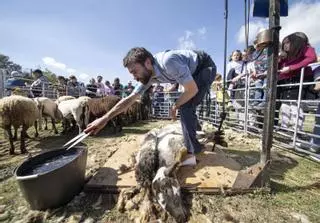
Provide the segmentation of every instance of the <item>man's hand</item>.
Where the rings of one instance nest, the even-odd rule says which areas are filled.
[[[89,123],[87,127],[84,131],[85,133],[89,133],[95,135],[108,123],[108,119],[104,118],[106,117],[102,117],[97,119],[91,123]]]
[[[280,70],[278,71],[281,73],[289,73],[290,71],[290,67],[286,66],[288,67],[284,67]]]
[[[176,121],[177,119],[176,115],[177,111],[177,109],[176,105],[173,105],[171,108],[171,117],[173,121]]]

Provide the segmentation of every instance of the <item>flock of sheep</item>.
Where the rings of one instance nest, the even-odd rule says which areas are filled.
[[[101,98],[92,98],[85,96],[77,98],[70,96],[62,96],[55,100],[44,97],[30,98],[18,95],[12,95],[1,99],[0,100],[0,127],[4,129],[9,138],[10,144],[10,154],[14,154],[14,140],[17,140],[17,131],[21,126],[20,147],[21,153],[26,153],[25,138],[29,137],[27,133],[28,128],[34,125],[35,129],[35,137],[38,137],[38,121],[39,123],[39,129],[42,130],[42,120],[44,117],[45,123],[45,129],[47,129],[47,119],[50,118],[52,123],[52,127],[56,135],[58,131],[55,125],[57,121],[62,121],[63,131],[61,132],[63,135],[78,125],[79,133],[88,125],[88,123],[108,112],[121,98],[117,96],[108,96]],[[112,122],[115,132],[121,131],[124,121],[127,124],[143,119],[148,119],[149,109],[151,105],[151,100],[146,100],[142,101],[138,101],[124,114],[117,116]],[[14,136],[11,131],[11,125],[14,129]]]

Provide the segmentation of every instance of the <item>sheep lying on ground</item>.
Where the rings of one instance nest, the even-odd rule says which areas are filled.
[[[140,208],[136,208],[140,214],[145,213],[145,216],[140,216],[139,219],[146,219],[145,223],[153,219],[146,216],[160,217],[160,213],[153,213],[157,209],[157,205],[159,205],[165,210],[178,222],[186,222],[187,216],[180,191],[180,186],[175,174],[177,168],[179,163],[187,152],[183,142],[183,136],[180,123],[175,123],[160,129],[154,129],[145,134],[144,138],[141,143],[139,151],[136,157],[135,172],[136,180],[139,186],[134,194],[127,190],[125,190],[121,193],[118,204],[118,208],[123,210],[131,210],[126,204],[128,199],[132,202],[138,204],[144,204]],[[149,200],[153,198],[157,201],[156,205]],[[143,194],[150,194],[150,196],[141,196],[141,191],[144,191]],[[146,208],[146,204],[153,205]]]
[[[38,98],[34,98],[34,99],[37,103],[39,107],[40,116],[39,121],[39,129],[42,130],[42,115],[45,119],[45,130],[47,130],[48,129],[47,124],[47,117],[49,117],[51,118],[52,126],[56,135],[58,132],[57,128],[56,130],[55,121],[58,120],[62,120],[63,116],[61,112],[58,108],[58,105],[52,100],[48,98],[44,97],[36,97]]]
[[[89,122],[89,108],[88,103],[91,99],[88,97],[80,97],[80,98],[63,101],[58,104],[58,109],[62,112],[63,116],[63,134],[67,132],[70,125],[70,120],[74,120],[76,123],[79,129],[79,133],[80,133],[85,129]]]
[[[102,98],[94,98],[89,101],[88,102],[89,109],[90,113],[90,122],[94,121],[97,118],[101,117],[113,108],[121,99],[120,97],[112,95],[108,96],[106,96]],[[116,117],[109,123],[112,123],[114,128],[114,132],[116,133],[119,131],[121,131],[122,127],[121,117],[120,115]]]
[[[27,133],[28,128],[34,124],[36,132],[35,134],[36,138],[38,136],[37,121],[39,117],[39,112],[38,107],[36,102],[29,98],[23,96],[13,95],[14,96],[5,97],[0,100],[0,124],[2,128],[6,131],[9,137],[10,145],[10,154],[14,154],[14,150],[15,150],[13,142],[13,137],[11,131],[11,125],[17,130],[22,125],[20,148],[22,154],[27,152],[25,145],[25,140]]]

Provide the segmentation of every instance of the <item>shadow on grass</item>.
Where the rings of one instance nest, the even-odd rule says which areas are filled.
[[[289,156],[284,155],[277,152],[272,152],[271,155],[271,162],[268,168],[268,172],[270,173],[270,178],[276,180],[284,180],[285,173],[289,170],[292,169],[298,165],[298,162],[293,158]],[[223,151],[231,158],[235,160],[239,163],[240,163],[243,169],[249,166],[251,166],[260,162],[260,152],[258,151],[251,151],[231,150],[227,149]]]
[[[320,189],[320,182],[316,182],[309,185],[299,186],[288,186],[284,184],[277,182],[271,180],[271,192],[273,193],[286,192],[286,193],[290,192],[303,191],[313,189]]]
[[[272,179],[279,180],[284,180],[284,174],[290,169],[292,169],[298,165],[298,162],[294,159],[292,157],[286,156],[276,152],[273,152],[271,158],[271,163],[269,167],[270,178]]]

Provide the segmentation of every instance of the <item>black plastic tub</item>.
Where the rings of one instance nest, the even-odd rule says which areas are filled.
[[[15,176],[22,192],[25,198],[30,205],[30,208],[34,210],[44,210],[59,207],[67,203],[82,190],[85,180],[85,173],[87,157],[87,147],[82,145],[80,146],[76,146],[68,150],[62,149],[49,151],[30,158],[22,163],[15,171]]]

